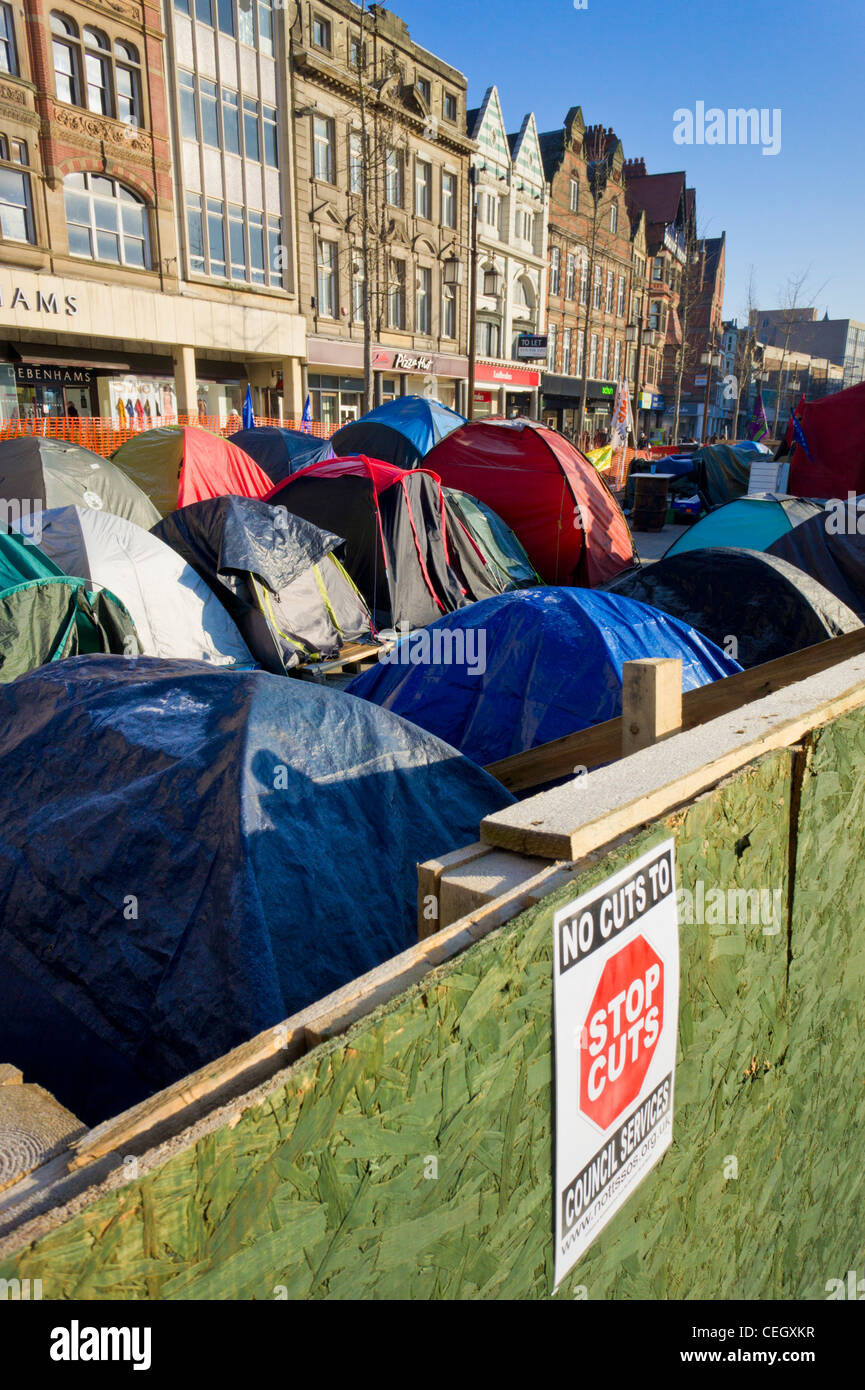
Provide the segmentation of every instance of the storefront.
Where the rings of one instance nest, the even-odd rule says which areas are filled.
[[[475,370],[475,418],[491,415],[538,417],[539,390],[541,378],[539,370],[511,366],[505,363],[477,362]]]
[[[578,378],[545,374],[542,380],[542,417],[545,422],[574,439],[578,430],[582,384]],[[616,392],[616,384],[590,379],[587,383],[583,432],[589,448],[608,441]]]
[[[664,442],[664,435],[667,423],[664,419],[665,399],[663,395],[646,390],[639,392],[639,404],[640,410],[638,422],[638,438],[644,434],[650,443],[659,444]]]
[[[307,386],[313,420],[328,426],[337,427],[364,414],[363,377],[363,344],[355,341],[337,341],[310,337],[307,341],[308,374]],[[467,358],[404,351],[374,344],[372,354],[374,400],[377,405],[398,396],[416,394],[430,397],[453,409],[461,409],[468,375]]]

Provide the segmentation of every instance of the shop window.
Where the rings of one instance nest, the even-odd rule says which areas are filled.
[[[336,243],[319,239],[317,261],[317,310],[319,315],[333,318],[337,318],[337,255],[338,249]]]
[[[14,140],[10,142],[5,136],[0,135],[0,237],[5,240],[31,243],[35,241],[31,194],[30,175],[26,170],[29,162],[26,144],[22,141]]]
[[[315,116],[313,120],[314,164],[314,172],[316,178],[331,184],[335,182],[334,139],[334,124],[331,119]]]
[[[10,4],[0,2],[0,71],[12,75],[18,75],[18,65],[12,8]]]
[[[115,180],[102,175],[84,173],[68,175],[64,181],[65,205],[70,255],[141,268],[150,267],[146,208],[142,200],[134,193]]]
[[[448,171],[442,171],[441,222],[442,226],[452,229],[456,229],[457,183],[457,175]]]
[[[415,331],[422,334],[431,334],[431,326],[432,271],[428,268],[421,267],[417,269],[416,290],[415,317]]]

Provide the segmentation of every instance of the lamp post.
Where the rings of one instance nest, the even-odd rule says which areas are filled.
[[[721,354],[717,351],[715,342],[711,341],[707,346],[707,350],[701,354],[700,362],[706,366],[706,385],[704,403],[704,411],[701,443],[706,444],[708,430],[708,418],[712,376],[713,369],[721,364],[722,359]]]
[[[476,371],[476,317],[477,313],[478,229],[478,170],[473,165],[469,171],[469,183],[471,202],[470,225],[470,249],[469,342],[469,358],[468,399],[466,405],[467,420],[471,422],[474,418],[475,377]]]

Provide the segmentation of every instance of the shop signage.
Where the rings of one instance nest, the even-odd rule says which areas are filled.
[[[78,312],[77,295],[65,295],[61,303],[56,291],[44,291],[38,288],[34,292],[29,290],[25,292],[21,287],[13,287],[8,307],[12,310],[21,310],[38,313],[50,313],[56,315],[75,316]],[[6,307],[3,297],[2,287],[0,287],[0,308]]]
[[[540,376],[538,372],[522,368],[509,368],[480,363],[476,365],[475,374],[475,381],[493,384],[503,384],[526,389],[534,389],[540,385]]]
[[[646,391],[640,391],[639,408],[643,410],[648,410],[652,409],[653,393]]]
[[[555,912],[553,920],[555,1065],[555,1285],[559,1283],[662,1156],[671,1143],[678,1022],[679,950],[674,843],[672,839],[656,846],[601,884]]]
[[[408,353],[380,351],[374,354],[372,365],[374,369],[384,369],[411,372],[433,373],[435,369],[436,360],[434,356]]]
[[[695,387],[705,387],[707,383],[707,377],[704,373],[704,375],[699,375],[695,377]]]
[[[519,334],[517,342],[517,359],[522,360],[547,360],[548,340],[546,335]]]
[[[35,364],[15,364],[16,381],[21,385],[47,384],[65,386],[90,386],[92,378],[91,369]]]

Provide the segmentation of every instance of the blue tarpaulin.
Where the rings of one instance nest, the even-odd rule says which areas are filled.
[[[231,436],[231,442],[247,452],[275,484],[282,482],[292,474],[311,464],[333,456],[333,450],[329,441],[317,438],[310,434],[276,426],[266,426],[240,430]]]
[[[402,639],[389,663],[381,662],[355,679],[347,690],[403,716],[452,744],[477,763],[487,764],[621,714],[622,663],[627,660],[651,657],[682,657],[685,691],[742,669],[693,628],[642,603],[587,589],[544,588],[507,592],[446,616],[425,630]]]
[[[364,455],[387,462],[404,469],[416,468],[437,443],[465,422],[461,415],[436,401],[419,396],[404,396],[385,403],[359,419],[343,426],[332,438],[334,452],[339,456]]]
[[[202,663],[104,657],[77,657],[0,687],[0,1052],[90,1124],[135,1103],[408,947],[416,937],[417,863],[474,841],[482,817],[514,800],[496,781],[441,742],[389,713],[340,692],[262,673],[216,671]]]

